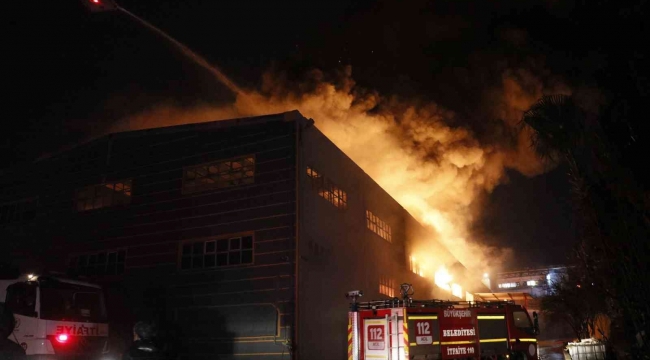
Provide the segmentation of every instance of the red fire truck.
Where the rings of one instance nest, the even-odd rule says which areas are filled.
[[[357,298],[363,294],[359,291],[349,292],[348,296],[352,301],[350,308],[348,326],[348,360],[379,360],[480,359],[504,359],[538,360],[536,335],[538,331],[537,318],[534,313],[535,325],[533,325],[526,309],[509,301],[485,302],[452,301],[436,300],[415,300],[410,298],[413,292],[411,284],[402,284],[402,299],[397,298],[386,300],[363,302],[358,302]]]

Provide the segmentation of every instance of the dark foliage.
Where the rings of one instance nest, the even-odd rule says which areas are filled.
[[[631,143],[636,141],[631,123],[612,116],[612,108],[620,103],[615,99],[604,105],[597,114],[587,112],[579,108],[570,96],[550,96],[543,98],[523,115],[522,123],[533,129],[532,143],[540,157],[554,161],[564,161],[569,167],[568,175],[573,187],[574,203],[580,236],[580,243],[576,251],[577,266],[583,276],[594,279],[596,295],[606,300],[608,305],[608,315],[626,326],[627,343],[617,345],[642,354],[650,353],[646,334],[650,334],[650,322],[645,321],[650,314],[650,281],[647,275],[650,256],[650,197],[645,187],[643,171],[638,164],[629,160]],[[571,297],[567,297],[565,306],[570,306]],[[589,306],[586,298],[582,305]],[[581,333],[582,326],[575,325]]]

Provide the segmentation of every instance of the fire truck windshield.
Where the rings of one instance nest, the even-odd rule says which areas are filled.
[[[534,329],[529,317],[526,311],[514,311],[513,314],[514,324],[517,328],[530,332]]]
[[[101,289],[93,287],[56,281],[48,281],[40,283],[40,300],[41,318],[46,320],[69,321],[100,322],[106,322],[106,313]]]

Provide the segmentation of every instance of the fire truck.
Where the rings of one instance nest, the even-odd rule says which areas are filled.
[[[534,315],[534,326],[525,308],[510,301],[483,302],[432,300],[412,300],[413,289],[410,284],[401,284],[402,299],[397,298],[377,301],[357,302],[358,297],[363,296],[361,291],[348,292],[347,297],[351,299],[348,324],[348,360],[379,360],[480,359],[538,360],[537,335],[539,331],[536,312]]]
[[[108,352],[108,326],[103,293],[100,286],[79,280],[53,276],[22,275],[14,279],[0,280],[0,306],[2,311],[8,310],[14,314],[15,328],[9,339],[21,345],[25,350],[28,358],[67,359],[82,359],[87,360],[104,359]]]

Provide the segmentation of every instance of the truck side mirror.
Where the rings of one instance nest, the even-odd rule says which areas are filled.
[[[535,334],[539,334],[540,333],[539,324],[538,316],[537,312],[533,312],[533,322]]]

